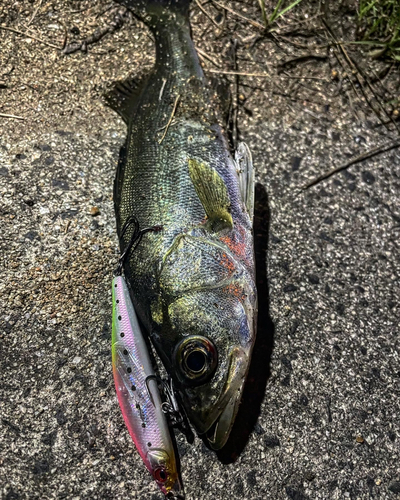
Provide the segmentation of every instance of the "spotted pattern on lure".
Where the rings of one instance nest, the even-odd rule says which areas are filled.
[[[118,276],[113,279],[112,288],[113,294],[112,347],[112,361],[114,378],[117,395],[124,419],[130,434],[146,466],[164,494],[176,494],[181,491],[174,449],[165,413],[162,409],[162,400],[157,384],[147,345],[140,328],[125,281],[122,276]]]

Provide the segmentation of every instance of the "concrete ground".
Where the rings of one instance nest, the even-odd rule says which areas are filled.
[[[301,189],[315,177],[399,136],[399,69],[385,62],[374,61],[354,47],[345,49],[361,66],[357,74],[320,20],[317,2],[306,0],[282,19],[272,36],[265,37],[257,26],[208,2],[203,5],[213,22],[193,3],[193,35],[209,76],[233,70],[265,76],[226,76],[237,99],[239,133],[252,149],[257,173],[256,249],[258,258],[260,320],[258,340],[244,400],[229,444],[219,455],[209,450],[198,437],[190,446],[181,434],[176,434],[187,499],[391,499],[400,498],[400,364],[399,315],[400,149],[396,148],[355,165],[308,190]],[[31,2],[13,1],[0,5],[0,112],[15,118],[0,117],[1,328],[0,333],[0,497],[6,499],[162,499],[128,436],[115,396],[110,356],[111,281],[118,254],[112,199],[113,175],[126,131],[122,121],[102,103],[101,95],[109,84],[151,68],[154,48],[151,38],[142,24],[126,15],[123,27],[89,47],[88,53],[59,54],[64,41],[80,41],[113,19],[115,12],[107,1],[41,1]],[[355,2],[336,2],[324,12],[337,39],[350,39],[355,21]],[[257,22],[262,22],[257,1],[229,2],[230,8]],[[237,39],[236,64],[232,52],[232,39]]]

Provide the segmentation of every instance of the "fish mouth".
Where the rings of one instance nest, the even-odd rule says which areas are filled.
[[[217,414],[213,412],[212,416],[208,420],[206,428],[202,430],[211,448],[216,451],[220,449],[225,445],[227,441],[234,423],[241,399],[245,380],[247,374],[249,357],[245,350],[237,347],[232,350],[230,358],[230,365],[227,378],[225,382],[223,390],[215,406]]]

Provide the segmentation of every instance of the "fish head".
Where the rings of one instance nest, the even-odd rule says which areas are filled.
[[[205,434],[211,447],[219,450],[228,439],[239,405],[249,365],[255,337],[256,295],[254,281],[250,272],[221,244],[210,243],[200,239],[186,238],[165,260],[160,282],[163,292],[163,318],[162,329],[155,339],[155,343],[166,367],[177,383],[187,415],[199,434]]]
[[[254,334],[252,330],[253,318],[240,303],[220,296],[214,292],[197,292],[187,297],[182,297],[170,305],[171,321],[177,328],[177,341],[171,357],[171,366],[174,371],[182,396],[184,406],[188,416],[198,433],[205,434],[211,447],[219,450],[228,439],[240,402],[250,360]],[[225,304],[226,308],[221,311],[221,304]]]

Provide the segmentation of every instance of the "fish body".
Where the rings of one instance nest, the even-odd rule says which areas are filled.
[[[126,122],[128,130],[125,152],[120,159],[114,186],[114,200],[121,251],[129,244],[129,231],[123,233],[122,228],[132,214],[136,216],[142,228],[163,227],[161,231],[145,232],[141,242],[127,258],[124,267],[135,308],[163,363],[178,388],[188,417],[199,433],[207,435],[210,445],[217,450],[225,444],[237,412],[255,338],[255,326],[257,310],[252,229],[253,183],[252,169],[239,175],[239,161],[251,165],[251,156],[244,144],[233,160],[215,112],[217,102],[209,90],[190,35],[187,0],[119,0],[148,24],[156,39],[156,62],[153,72],[139,88],[125,92],[124,99],[114,106]]]
[[[112,340],[112,360],[115,385],[119,402],[126,425],[139,453],[148,469],[164,494],[177,495],[182,491],[178,475],[175,453],[166,417],[162,409],[162,401],[146,342],[139,325],[125,280],[122,276],[117,276],[112,281],[113,303]]]

